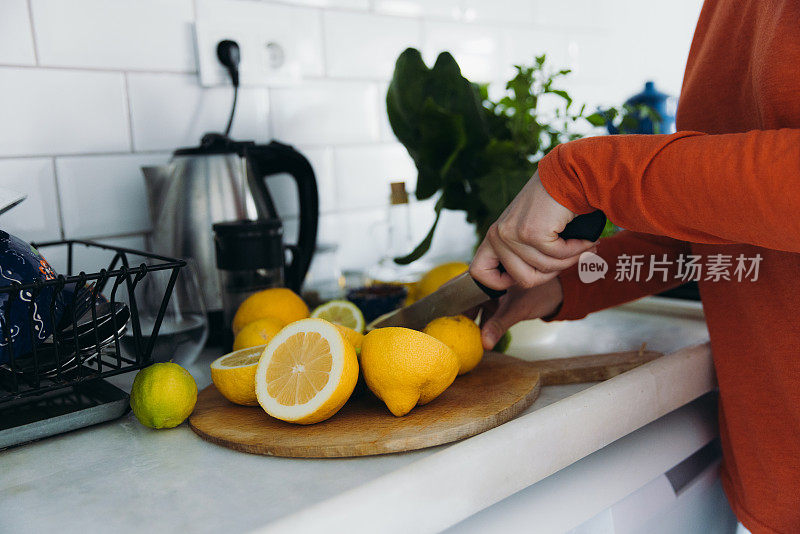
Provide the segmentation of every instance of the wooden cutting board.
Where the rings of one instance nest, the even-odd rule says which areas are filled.
[[[290,424],[270,417],[259,407],[238,406],[227,401],[212,385],[200,392],[195,409],[189,420],[191,429],[205,440],[239,451],[265,455],[308,458],[364,456],[414,450],[456,441],[486,431],[515,417],[534,402],[542,385],[606,379],[656,358],[660,353],[642,350],[629,352],[549,360],[526,361],[489,351],[475,370],[458,378],[441,396],[425,406],[419,406],[403,417],[394,417],[381,401],[368,392],[353,398],[332,418],[318,424],[305,426]]]

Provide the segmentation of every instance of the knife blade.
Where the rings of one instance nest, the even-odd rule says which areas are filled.
[[[483,303],[493,298],[498,298],[506,292],[495,290],[482,285],[465,272],[446,283],[433,293],[405,307],[387,314],[378,318],[369,325],[368,330],[392,326],[401,326],[414,329],[421,330],[432,320],[439,317],[457,315]]]
[[[421,330],[432,320],[439,317],[457,315],[505,294],[506,290],[495,290],[486,286],[475,280],[466,272],[454,278],[440,287],[437,291],[409,305],[379,317],[367,326],[367,330],[385,327],[398,326]],[[585,239],[594,241],[598,239],[605,225],[606,217],[600,210],[575,217],[559,235],[565,239]]]

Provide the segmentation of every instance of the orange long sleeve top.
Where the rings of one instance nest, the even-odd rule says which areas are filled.
[[[699,282],[719,385],[719,421],[723,450],[722,483],[737,518],[754,533],[800,533],[800,259],[800,2],[792,0],[705,0],[688,58],[677,114],[678,133],[670,135],[592,137],[560,145],[540,162],[539,171],[543,185],[556,200],[578,214],[600,209],[626,231],[601,241],[597,253],[609,262],[609,275],[589,285],[581,283],[575,267],[561,274],[565,302],[555,319],[578,319],[588,313],[681,284],[678,269],[690,255],[701,255],[703,266],[719,254],[733,261],[728,280],[703,273]],[[660,272],[648,280],[647,262],[639,280],[616,280],[615,271],[634,255],[653,256],[671,266],[666,281]],[[746,259],[761,257],[756,281],[753,272],[739,282],[733,270],[740,255]]]

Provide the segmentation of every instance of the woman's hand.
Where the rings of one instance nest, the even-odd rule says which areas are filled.
[[[478,249],[470,267],[471,276],[490,288],[502,290],[516,285],[522,288],[531,288],[553,279],[561,271],[577,263],[580,254],[593,248],[594,243],[584,240],[572,239],[565,241],[558,235],[576,215],[553,199],[541,184],[537,171],[499,218],[490,228]],[[506,272],[497,270],[501,263]]]
[[[493,348],[505,332],[513,325],[523,320],[540,318],[552,315],[557,311],[563,301],[563,294],[561,284],[558,278],[550,280],[542,285],[528,289],[513,287],[501,298],[483,307],[481,334],[483,346],[487,350]]]

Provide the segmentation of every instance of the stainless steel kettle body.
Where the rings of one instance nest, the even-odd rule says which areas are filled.
[[[167,166],[143,168],[147,187],[148,201],[153,228],[150,245],[153,251],[167,255],[193,259],[198,267],[199,282],[210,311],[222,309],[221,290],[215,263],[215,253],[211,229],[213,222],[253,218],[257,216],[252,199],[248,210],[246,199],[251,198],[247,185],[246,174],[246,161],[234,153],[202,156],[176,156]]]
[[[193,259],[198,267],[198,278],[209,312],[222,310],[222,292],[217,270],[212,225],[217,222],[248,219],[279,219],[265,183],[267,176],[283,173],[291,174],[296,181],[300,203],[300,231],[297,245],[291,246],[292,260],[285,270],[286,286],[298,292],[309,266],[316,242],[318,214],[318,201],[315,177],[308,161],[292,147],[275,142],[261,146],[248,142],[237,143],[224,138],[224,147],[209,151],[206,147],[178,150],[167,166],[143,168],[153,229],[150,246],[153,251],[167,256]]]

